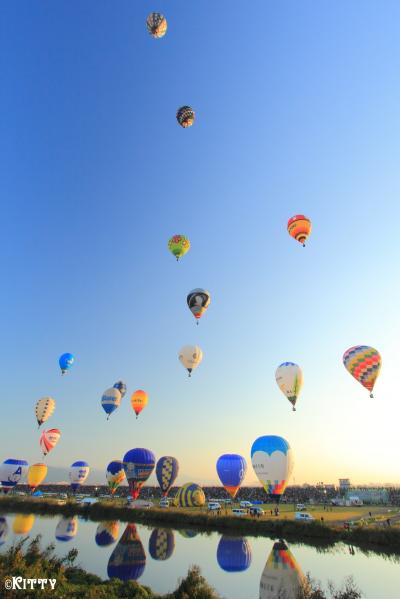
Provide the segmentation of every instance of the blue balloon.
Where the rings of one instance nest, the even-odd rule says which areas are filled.
[[[218,475],[224,487],[233,498],[235,497],[245,476],[247,468],[247,464],[245,458],[237,454],[223,454],[217,461],[216,467]]]
[[[123,463],[126,476],[129,486],[132,498],[135,499],[139,496],[140,490],[153,471],[155,466],[155,457],[152,451],[144,448],[135,448],[126,453],[123,459]]]
[[[117,578],[123,581],[132,580],[136,580],[144,573],[146,562],[146,555],[135,526],[135,524],[128,524],[120,540],[111,555],[108,562],[107,571],[109,578]]]
[[[151,556],[154,560],[160,561],[164,561],[170,558],[174,550],[175,546],[175,541],[174,534],[173,530],[157,528],[152,531],[149,541],[149,552]]]
[[[220,568],[227,572],[241,572],[247,570],[251,564],[252,556],[251,549],[247,539],[240,537],[236,537],[222,536],[219,542],[217,552],[217,560]]]
[[[158,461],[156,467],[156,476],[164,497],[166,496],[173,485],[178,475],[179,469],[179,464],[177,459],[171,456],[162,456]]]
[[[126,384],[122,381],[117,381],[113,386],[113,387],[120,391],[122,399],[125,395],[127,390],[127,388]]]
[[[0,479],[1,487],[4,493],[6,493],[11,489],[17,485],[23,477],[27,474],[28,468],[28,463],[26,460],[14,459],[11,458],[4,461],[0,466]]]
[[[73,364],[75,359],[72,353],[65,353],[59,357],[59,365],[61,369],[62,374],[64,374],[69,370],[70,370]]]

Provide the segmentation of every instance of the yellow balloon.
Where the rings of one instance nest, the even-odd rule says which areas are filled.
[[[38,463],[30,466],[28,470],[27,479],[29,487],[33,491],[41,484],[47,475],[48,468],[46,464],[42,463]]]
[[[35,519],[34,515],[32,514],[27,515],[23,514],[16,514],[13,524],[13,532],[16,534],[27,534],[31,529],[34,523]]]
[[[148,402],[148,396],[146,392],[142,390],[137,390],[132,394],[131,399],[131,403],[132,407],[135,412],[137,418],[140,413],[146,406]]]

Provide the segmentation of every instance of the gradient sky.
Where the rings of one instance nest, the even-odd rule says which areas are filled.
[[[295,453],[294,482],[333,482],[344,476],[358,482],[399,482],[399,315],[400,79],[400,2],[385,0],[251,2],[211,1],[160,0],[153,6],[144,0],[86,1],[2,0],[0,28],[0,140],[2,248],[0,254],[2,289],[0,297],[1,331],[2,431],[0,460],[22,456],[32,463],[41,459],[33,407],[38,397],[52,395],[58,404],[47,426],[61,428],[62,439],[46,460],[52,466],[64,466],[83,458],[98,470],[133,447],[149,447],[157,456],[174,454],[181,463],[180,481],[216,482],[215,461],[222,452],[240,452],[249,461],[247,484],[256,480],[250,465],[250,444],[261,434],[277,434],[287,438]],[[373,399],[343,368],[342,353],[353,344],[373,345],[382,353],[383,365]],[[121,378],[127,382],[129,394],[139,387],[149,392],[149,406],[136,421],[127,395],[108,423],[99,401],[104,390]],[[303,368],[305,383],[295,414],[275,383],[275,368],[283,361],[295,361]],[[313,233],[305,250],[287,235],[286,220],[295,213],[306,213],[313,221]],[[198,327],[186,305],[186,293],[196,286],[211,290],[212,304]],[[200,344],[205,358],[190,380],[177,358],[184,344]],[[152,9],[165,13],[169,26],[165,39],[153,40],[146,31],[145,18]],[[166,249],[169,236],[183,232],[193,243],[190,252],[178,264]],[[186,131],[176,124],[176,108],[189,103],[197,113],[195,125]],[[69,375],[61,378],[57,358],[66,350],[75,354],[77,362]]]

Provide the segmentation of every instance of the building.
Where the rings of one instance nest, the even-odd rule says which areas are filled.
[[[350,479],[346,478],[342,479],[339,479],[339,488],[340,492],[345,493],[350,490],[351,484]]]

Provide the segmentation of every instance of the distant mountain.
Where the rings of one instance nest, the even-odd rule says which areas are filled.
[[[45,483],[60,484],[70,484],[69,475],[69,467],[64,467],[48,466],[48,473],[46,477]],[[89,475],[86,481],[86,484],[91,485],[105,485],[106,483],[105,472],[100,470],[91,468]]]

